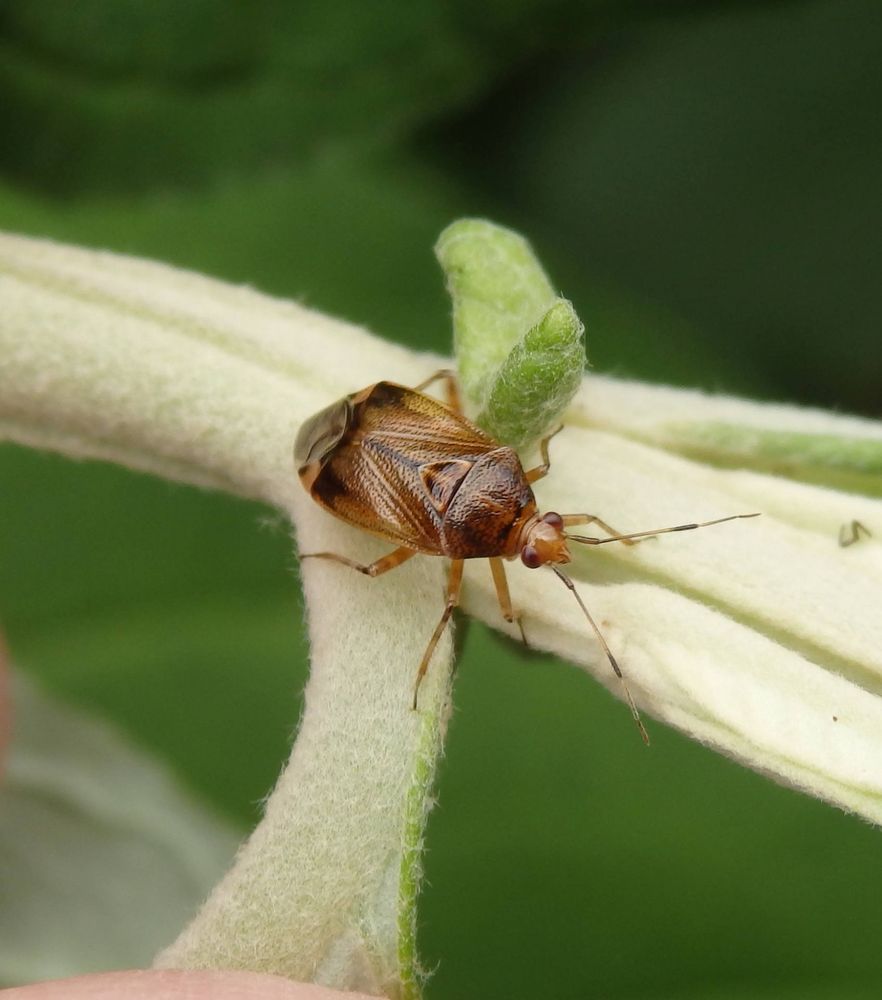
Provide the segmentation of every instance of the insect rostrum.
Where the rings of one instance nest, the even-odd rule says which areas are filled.
[[[391,552],[366,566],[330,551],[304,554],[301,558],[324,558],[339,562],[375,578],[417,554],[438,555],[450,559],[446,605],[417,670],[412,705],[417,706],[418,689],[438,641],[459,599],[464,559],[488,558],[504,619],[520,624],[520,617],[512,608],[503,562],[518,557],[529,569],[548,564],[573,594],[623,686],[624,693],[645,742],[649,740],[618,664],[569,577],[558,567],[570,561],[569,541],[592,545],[619,542],[630,545],[643,538],[670,531],[687,530],[754,514],[621,535],[596,515],[540,513],[531,486],[549,472],[548,437],[540,443],[541,464],[525,471],[515,450],[499,443],[462,415],[455,375],[441,370],[413,389],[384,380],[343,398],[303,423],[295,442],[295,460],[301,481],[314,500],[337,517],[397,545]],[[447,406],[421,391],[438,379],[446,382]],[[594,523],[607,533],[606,537],[574,535],[564,529]]]

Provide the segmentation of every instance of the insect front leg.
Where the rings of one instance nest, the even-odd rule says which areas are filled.
[[[447,600],[444,610],[424,653],[418,669],[414,687],[412,708],[416,711],[417,705],[418,691],[428,667],[437,644],[454,610],[459,604],[460,594],[463,575],[464,560],[451,560],[447,588]]]
[[[528,646],[520,613],[514,613],[503,562],[501,558],[496,557],[488,559],[493,577],[498,600],[504,619],[510,623],[517,623],[524,645]]]
[[[448,406],[459,415],[463,414],[457,376],[453,370],[443,369],[436,372],[430,377],[414,387],[414,391],[421,392],[435,382],[444,380],[445,384],[445,394]]]
[[[543,463],[525,472],[525,476],[528,483],[532,484],[547,475],[550,469],[549,446],[550,440],[564,428],[561,425],[540,441],[540,454]]]
[[[376,577],[393,569],[417,554],[417,551],[406,547],[401,547],[369,564],[362,564],[336,553],[324,552],[301,554],[299,559],[318,558],[335,561],[352,568],[370,577]]]

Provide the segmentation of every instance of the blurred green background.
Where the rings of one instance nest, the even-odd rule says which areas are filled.
[[[449,351],[449,308],[430,247],[453,217],[478,213],[523,230],[587,324],[590,360],[597,370],[882,416],[882,215],[882,10],[877,0],[682,3],[545,0],[221,3],[216,0],[4,0],[0,13],[0,228],[163,259],[300,300],[413,346]],[[466,633],[438,808],[430,823],[421,937],[431,1000],[450,998],[864,998],[882,992],[882,854],[870,827],[749,773],[655,725],[651,752],[644,751],[623,709],[576,671],[519,649],[474,624]],[[4,447],[0,452],[0,609],[15,657],[63,697],[111,716],[242,828],[253,823],[284,758],[298,718],[307,657],[295,563],[284,524],[261,508],[118,470]]]

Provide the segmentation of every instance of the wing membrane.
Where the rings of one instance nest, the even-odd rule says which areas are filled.
[[[346,436],[328,457],[312,487],[313,496],[325,507],[348,522],[387,539],[423,552],[438,553],[441,519],[446,508],[476,459],[499,446],[479,428],[432,398],[393,383],[381,382],[353,398],[354,414]]]

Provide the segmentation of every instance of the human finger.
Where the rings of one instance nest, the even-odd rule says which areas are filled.
[[[1,1000],[372,1000],[363,994],[345,993],[314,985],[296,983],[278,976],[250,972],[222,971],[137,970],[88,975],[1,990]]]

